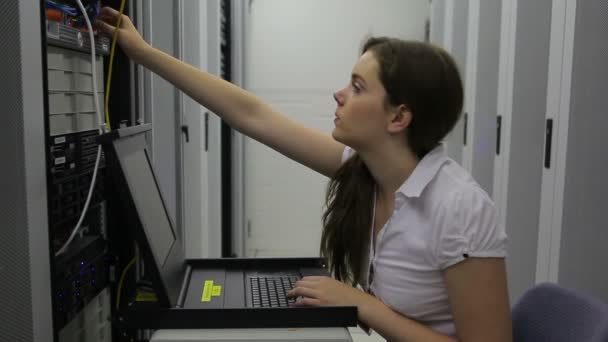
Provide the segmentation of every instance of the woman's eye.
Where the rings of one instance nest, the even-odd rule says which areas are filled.
[[[361,91],[361,87],[356,83],[352,83],[352,87],[353,87],[355,93],[359,93]]]

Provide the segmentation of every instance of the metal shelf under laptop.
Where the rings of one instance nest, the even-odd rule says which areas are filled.
[[[218,329],[241,328],[270,328],[291,327],[295,328],[310,327],[352,327],[358,325],[357,308],[336,306],[328,307],[249,308],[212,308],[204,309],[192,307],[194,303],[189,303],[187,293],[200,284],[193,284],[192,273],[198,269],[211,270],[215,269],[230,270],[257,270],[261,268],[270,271],[306,266],[313,270],[323,261],[319,258],[257,258],[251,259],[227,258],[225,259],[199,259],[187,260],[187,266],[178,301],[178,305],[173,308],[163,308],[160,304],[147,302],[135,303],[119,313],[115,320],[115,324],[119,324],[123,329],[202,329],[213,328]]]

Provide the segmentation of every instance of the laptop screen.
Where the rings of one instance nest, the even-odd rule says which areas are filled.
[[[182,241],[173,224],[168,214],[147,147],[146,134],[151,128],[150,124],[131,127],[115,130],[100,137],[100,141],[104,144],[106,155],[110,157],[110,169],[115,180],[115,190],[120,195],[117,199],[121,204],[120,208],[126,216],[125,227],[134,232],[143,258],[145,262],[145,272],[150,276],[156,290],[159,301],[162,305],[171,307],[176,306],[184,275],[185,263],[182,245]]]
[[[121,161],[122,166],[125,177],[131,189],[131,193],[137,210],[140,214],[141,223],[148,237],[149,242],[156,264],[160,266],[164,265],[173,244],[176,240],[175,233],[172,228],[167,214],[160,197],[159,191],[152,173],[147,151],[143,150],[137,150],[130,154],[122,156]]]

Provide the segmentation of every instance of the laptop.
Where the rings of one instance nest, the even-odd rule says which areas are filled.
[[[301,277],[316,275],[329,275],[322,258],[236,258],[214,259],[185,259],[182,243],[169,217],[158,183],[147,147],[145,136],[153,127],[148,124],[114,130],[100,136],[99,141],[104,147],[106,166],[112,179],[122,209],[138,245],[147,271],[153,283],[162,313],[152,318],[146,316],[150,314],[149,310],[140,311],[132,320],[142,328],[236,328],[259,327],[312,327],[357,326],[357,307],[293,307],[294,300],[286,298],[286,294]]]

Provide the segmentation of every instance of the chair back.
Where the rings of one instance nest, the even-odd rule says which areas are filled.
[[[575,290],[564,288],[552,283],[543,283],[535,286],[527,291],[513,308],[512,312],[513,328],[513,342],[537,342],[541,341],[558,342],[608,342],[608,305],[593,297]]]

